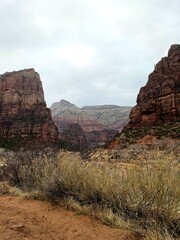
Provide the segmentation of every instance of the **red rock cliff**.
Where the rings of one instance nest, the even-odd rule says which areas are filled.
[[[149,76],[147,84],[141,88],[137,98],[137,104],[132,110],[130,114],[130,121],[127,127],[134,127],[152,125],[164,123],[176,120],[180,117],[180,44],[175,44],[170,47],[167,57],[162,58],[156,65],[154,70]]]
[[[58,139],[58,131],[52,120],[51,113],[50,109],[47,108],[44,98],[44,95],[41,81],[38,73],[35,72],[34,69],[28,69],[24,70],[11,72],[6,73],[0,76],[0,137],[11,139],[18,136],[25,138],[26,137],[31,137],[43,140],[44,141],[54,141]]]

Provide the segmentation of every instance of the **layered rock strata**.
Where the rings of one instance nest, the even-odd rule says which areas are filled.
[[[60,134],[60,138],[64,140],[64,135],[66,135],[67,139],[71,138],[71,141],[74,145],[76,140],[77,141],[76,145],[81,142],[86,143],[85,145],[91,146],[95,146],[104,142],[105,142],[113,137],[126,125],[129,119],[129,114],[132,107],[123,107],[112,105],[92,106],[88,106],[80,108],[69,102],[65,100],[61,100],[60,102],[54,103],[51,107],[52,114],[54,122],[58,127]],[[77,132],[79,128],[79,138],[77,138]],[[75,124],[73,128],[69,127],[71,124]],[[70,128],[69,138],[67,134]],[[83,139],[83,141],[79,141],[79,139]],[[73,139],[73,134],[76,138]]]
[[[45,141],[54,141],[58,140],[58,130],[53,121],[51,115],[51,110],[47,108],[46,103],[44,99],[44,94],[39,74],[33,69],[26,69],[20,71],[8,72],[0,76],[0,137],[6,139],[12,139],[17,137],[26,138],[34,138],[39,139]]]
[[[142,87],[137,97],[137,104],[132,110],[130,114],[130,121],[128,125],[129,128],[133,127],[137,127],[155,125],[169,122],[180,119],[180,44],[175,44],[170,47],[168,52],[168,56],[163,58],[157,63],[153,72],[149,76],[146,86]]]

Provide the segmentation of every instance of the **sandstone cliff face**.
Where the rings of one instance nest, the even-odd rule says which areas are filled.
[[[131,107],[121,107],[112,105],[96,106],[88,106],[81,108],[79,108],[73,104],[72,104],[65,100],[61,100],[61,101],[52,105],[51,108],[53,119],[59,130],[61,139],[65,140],[63,135],[67,130],[71,124],[79,125],[79,129],[81,128],[83,132],[83,136],[85,136],[86,140],[84,138],[83,142],[87,140],[89,146],[94,146],[101,142],[105,142],[110,139],[121,130],[128,121],[128,118]],[[80,136],[82,136],[82,132],[79,131]],[[73,130],[71,129],[71,135]],[[77,131],[76,134],[77,137]]]
[[[101,129],[99,130],[105,129],[121,131],[125,125],[126,125],[129,120],[129,114],[132,107],[123,107],[115,105],[102,105],[100,106],[86,106],[82,108],[82,112],[84,112],[92,119],[97,123],[95,124],[99,123],[101,125]],[[92,130],[91,127],[90,130]]]
[[[54,141],[58,139],[58,131],[55,125],[52,120],[51,113],[50,109],[47,108],[45,103],[43,90],[39,75],[32,69],[27,69],[25,70],[10,72],[0,75],[0,137],[7,139],[12,139],[16,137],[20,137],[24,138],[29,137],[40,139],[44,141]]]
[[[162,58],[156,65],[154,70],[149,76],[146,86],[141,88],[137,98],[137,104],[132,110],[130,116],[130,121],[127,127],[138,127],[166,123],[171,121],[176,120],[180,117],[180,45],[176,44],[171,46],[167,57]]]
[[[63,130],[61,134],[60,135],[60,140],[65,144],[67,148],[70,147],[71,149],[78,150],[83,150],[89,147],[88,141],[82,129],[79,124],[73,123],[69,123],[71,124],[66,125]]]

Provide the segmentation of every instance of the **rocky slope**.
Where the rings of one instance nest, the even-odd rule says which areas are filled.
[[[168,52],[168,56],[163,58],[157,63],[153,72],[149,76],[146,86],[142,87],[137,97],[137,105],[132,108],[130,115],[130,121],[124,129],[122,133],[117,135],[114,139],[107,144],[107,148],[112,149],[126,147],[130,144],[140,144],[148,146],[151,148],[155,147],[160,149],[164,148],[172,150],[173,149],[179,150],[178,144],[180,140],[180,44],[175,44],[170,47]]]
[[[177,120],[180,116],[180,44],[175,44],[170,47],[167,57],[163,57],[156,65],[154,70],[149,76],[146,86],[142,87],[137,97],[137,104],[132,110],[130,116],[130,121],[128,127],[148,126],[157,125],[170,122]]]
[[[47,107],[44,99],[44,95],[41,81],[38,73],[36,73],[34,69],[27,69],[19,71],[8,72],[0,76],[0,135],[1,139],[5,139],[26,138],[35,138],[44,141],[56,141],[58,138],[58,130],[53,121],[52,122],[51,111]]]
[[[110,139],[121,130],[127,123],[129,118],[128,118],[131,108],[132,107],[123,107],[112,105],[92,106],[88,106],[80,108],[69,102],[65,100],[60,100],[62,101],[52,104],[51,108],[53,119],[55,123],[58,127],[60,134],[60,138],[64,138],[64,134],[67,130],[71,124],[75,124],[73,129],[68,133],[71,135],[76,135],[77,142],[78,141],[77,135],[79,130],[79,135],[82,140],[83,138],[83,143],[87,143],[86,146],[92,146],[96,145],[101,142],[105,142]],[[72,138],[72,141],[75,143],[76,140]],[[76,134],[73,134],[74,130]]]

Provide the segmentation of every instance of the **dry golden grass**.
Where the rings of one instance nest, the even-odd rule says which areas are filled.
[[[83,214],[88,214],[100,219],[105,223],[112,226],[129,229],[134,232],[142,235],[147,236],[146,240],[157,239],[173,239],[178,238],[180,230],[180,198],[180,178],[179,157],[178,153],[174,153],[154,150],[152,151],[142,151],[137,154],[137,150],[131,149],[121,153],[124,156],[123,161],[116,156],[114,160],[106,158],[87,161],[82,160],[79,154],[65,152],[50,154],[41,154],[32,157],[30,153],[22,153],[17,156],[12,154],[6,155],[5,172],[1,170],[1,179],[8,181],[12,184],[20,187],[21,189],[29,192],[26,197],[45,199],[61,204],[65,207],[72,209]]]
[[[9,193],[10,187],[6,182],[0,182],[0,195],[4,195]]]

